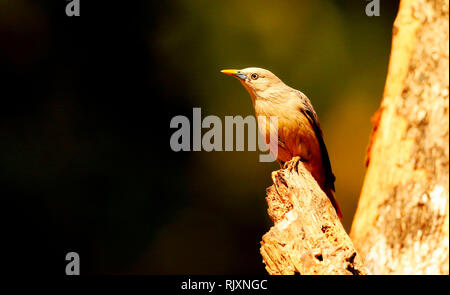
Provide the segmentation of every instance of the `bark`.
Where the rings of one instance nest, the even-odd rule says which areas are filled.
[[[381,106],[375,118],[375,125],[368,154],[368,168],[350,235],[370,272],[376,274],[449,274],[449,268],[449,68],[449,2],[442,0],[402,0],[393,31],[393,39],[389,69]]]
[[[273,172],[272,177],[274,183],[267,191],[268,213],[275,224],[263,237],[261,244],[261,253],[269,274],[292,274],[296,273],[305,274],[367,274],[366,270],[350,239],[344,229],[330,201],[298,157],[295,157],[285,165],[284,169]]]

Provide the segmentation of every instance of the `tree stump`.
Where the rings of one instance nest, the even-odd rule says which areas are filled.
[[[295,157],[284,165],[284,169],[272,173],[273,184],[267,191],[268,213],[275,224],[268,233],[264,235],[261,244],[261,252],[269,274],[292,274],[296,273],[305,274],[368,274],[361,261],[361,260],[340,221],[333,206],[310,173],[303,165],[299,158]]]

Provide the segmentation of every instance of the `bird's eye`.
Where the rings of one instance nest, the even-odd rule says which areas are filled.
[[[258,74],[257,73],[253,73],[252,75],[251,73],[251,79],[255,80],[259,78]]]

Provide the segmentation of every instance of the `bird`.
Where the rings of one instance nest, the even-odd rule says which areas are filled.
[[[335,177],[333,173],[327,149],[324,140],[318,117],[311,102],[305,94],[287,85],[273,73],[265,69],[254,67],[250,67],[239,70],[235,69],[225,69],[220,72],[234,77],[238,79],[250,95],[255,113],[257,117],[261,116],[266,118],[277,117],[277,132],[278,136],[276,158],[283,168],[284,164],[297,155],[328,197],[336,211],[337,215],[342,219],[342,213],[335,197]],[[268,123],[264,126],[258,125],[260,131],[265,138],[270,151],[271,149],[269,142],[270,131],[273,126]],[[271,122],[267,118],[266,122]]]

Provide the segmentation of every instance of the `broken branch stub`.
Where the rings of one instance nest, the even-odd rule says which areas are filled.
[[[274,226],[263,237],[260,251],[269,274],[320,274],[329,275],[333,274],[352,275],[360,275],[368,273],[342,225],[333,206],[310,173],[304,166],[298,157],[295,157],[281,169],[272,173],[273,185],[267,189],[268,214],[274,222]]]

